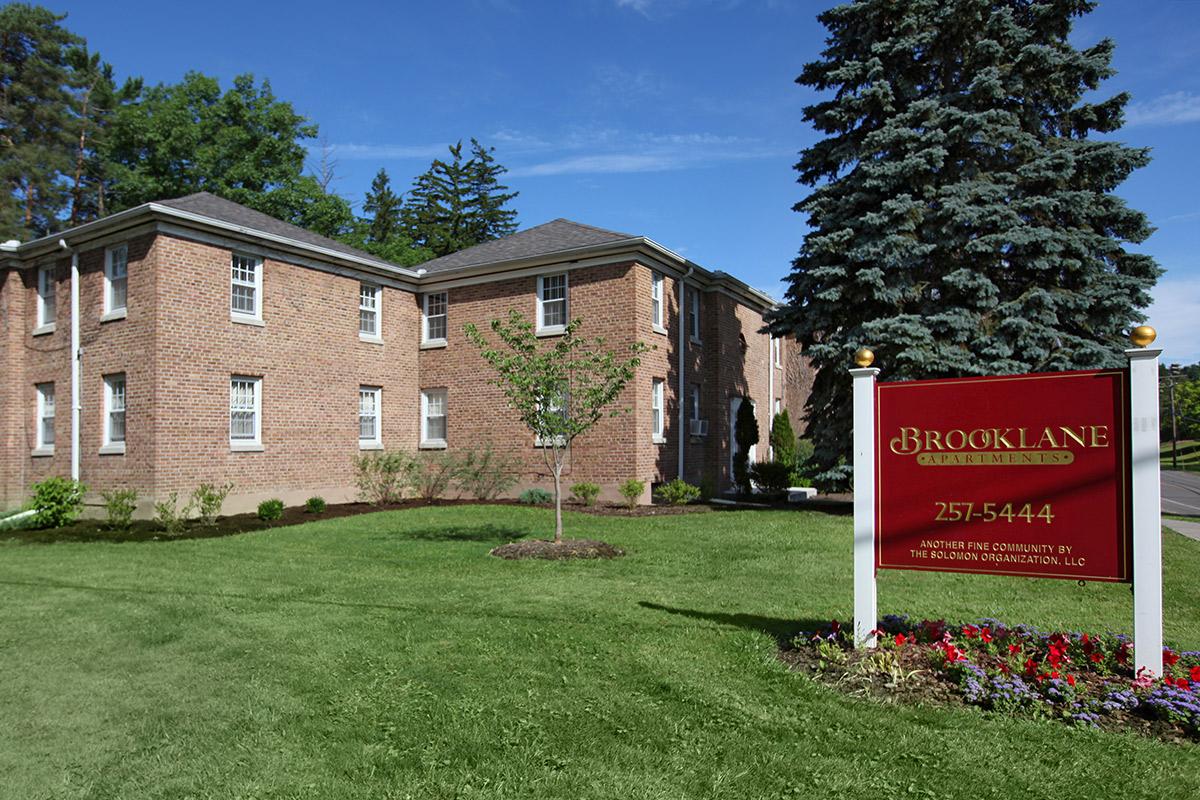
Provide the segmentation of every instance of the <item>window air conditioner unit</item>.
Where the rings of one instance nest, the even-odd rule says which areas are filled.
[[[707,436],[708,432],[708,420],[702,419],[692,419],[690,422],[690,434],[693,436]]]

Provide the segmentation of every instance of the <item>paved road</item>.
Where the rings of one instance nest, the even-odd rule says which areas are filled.
[[[1170,514],[1196,516],[1200,517],[1200,473],[1164,470],[1161,475],[1162,511]]]

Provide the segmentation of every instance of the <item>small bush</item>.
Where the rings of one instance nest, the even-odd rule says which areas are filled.
[[[107,516],[107,528],[114,530],[126,530],[130,527],[133,515],[136,509],[138,497],[138,492],[133,489],[126,489],[122,490],[114,489],[102,493]]]
[[[521,503],[531,505],[539,505],[548,504],[553,501],[553,495],[544,489],[534,487],[526,489],[519,495],[518,500]]]
[[[573,499],[586,506],[593,506],[599,494],[601,487],[597,484],[589,482],[579,482],[570,487]]]
[[[268,522],[273,522],[281,519],[284,509],[283,501],[279,499],[270,499],[262,501],[258,506],[257,511],[258,519]]]
[[[716,481],[710,476],[704,476],[699,483],[700,495],[700,499],[706,501],[716,496]]]
[[[193,492],[189,506],[194,505],[200,524],[206,526],[214,526],[224,503],[227,496],[233,487],[233,483],[227,483],[220,486],[203,482]]]
[[[519,479],[520,463],[515,457],[497,452],[488,444],[478,450],[472,449],[464,452],[460,458],[457,485],[461,491],[479,500],[492,500],[511,489]]]
[[[405,453],[399,451],[365,454],[353,459],[357,483],[362,501],[380,505],[399,502],[403,498],[412,469],[411,465],[412,457]]]
[[[454,456],[444,452],[426,452],[411,461],[409,472],[409,483],[416,494],[428,504],[445,494],[451,482],[459,475],[460,464]]]
[[[182,533],[185,528],[187,520],[191,515],[194,505],[191,499],[182,509],[178,509],[178,492],[171,492],[165,500],[154,504],[155,515],[154,520],[157,526],[169,535],[174,536]]]
[[[65,526],[75,519],[80,510],[86,488],[82,483],[66,478],[54,476],[33,484],[33,498],[32,507],[35,512],[34,523],[38,528],[56,528]]]
[[[754,484],[758,486],[761,492],[768,495],[779,495],[785,493],[791,483],[793,468],[791,464],[779,461],[772,461],[768,462],[758,462],[750,466],[749,475]]]
[[[660,486],[657,491],[659,499],[672,505],[682,506],[701,498],[701,489],[688,483],[680,478],[677,478]]]
[[[619,492],[625,500],[630,510],[634,509],[645,490],[645,481],[634,479],[630,479],[619,485]]]
[[[309,497],[305,504],[305,509],[306,513],[317,514],[321,514],[325,512],[327,507],[326,501],[320,496]]]

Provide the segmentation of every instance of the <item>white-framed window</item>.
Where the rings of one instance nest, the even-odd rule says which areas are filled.
[[[693,384],[691,388],[691,420],[697,420],[701,419],[700,413],[701,411],[701,391],[699,385]]]
[[[103,312],[106,316],[124,314],[127,308],[128,258],[128,246],[123,244],[109,248],[105,250],[104,294]]]
[[[123,452],[126,439],[126,374],[104,375],[104,403],[103,443],[104,449]]]
[[[421,439],[420,446],[428,448],[443,448],[447,446],[447,389],[441,388],[423,390],[421,394],[422,416]]]
[[[689,336],[694,341],[700,341],[700,292],[692,288],[689,292],[688,321]]]
[[[664,379],[653,379],[652,386],[652,439],[657,442],[664,441]]]
[[[44,328],[55,325],[57,305],[56,300],[57,286],[55,266],[45,266],[38,269],[37,277],[37,313],[36,322],[38,328]]]
[[[381,331],[381,287],[367,283],[360,283],[359,302],[359,334],[361,339],[380,340],[382,336]]]
[[[447,339],[448,301],[448,292],[437,292],[435,293],[428,293],[423,296],[423,344],[445,344]]]
[[[55,438],[55,383],[42,383],[35,385],[36,395],[36,407],[37,421],[35,441],[37,451],[48,454],[52,454],[54,450]]]
[[[382,447],[381,412],[381,387],[359,386],[359,408],[358,412],[359,430],[359,444],[361,449],[370,449]]]
[[[782,411],[782,403],[780,398],[776,398],[774,401],[774,415],[779,415]]]
[[[552,395],[538,404],[540,409],[543,405],[549,414],[562,416],[565,420],[569,412],[569,395],[564,391]],[[566,447],[566,437],[561,434],[557,436],[545,437],[540,435],[535,436],[534,447],[549,447],[556,444],[560,447]]]
[[[652,325],[658,329],[663,329],[664,325],[663,321],[664,317],[663,297],[664,277],[662,273],[654,270],[652,273],[651,294],[652,308]]]
[[[782,340],[773,336],[771,339],[771,346],[772,362],[775,367],[782,367]]]
[[[231,317],[236,320],[247,321],[261,321],[263,270],[262,260],[255,257],[234,253],[231,257]]]
[[[540,333],[550,333],[561,332],[567,326],[568,308],[568,278],[566,272],[561,274],[538,276],[538,287],[537,330]]]
[[[261,377],[235,376],[230,379],[230,441],[232,449],[261,449]]]

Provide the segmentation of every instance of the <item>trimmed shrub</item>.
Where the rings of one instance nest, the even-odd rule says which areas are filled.
[[[785,493],[791,483],[793,471],[792,465],[781,461],[772,461],[768,462],[759,462],[750,466],[749,473],[751,479],[764,494],[776,496]]]
[[[656,494],[659,499],[672,505],[681,506],[692,502],[700,498],[702,493],[700,488],[692,485],[678,477],[658,487]]]
[[[788,411],[784,409],[773,416],[769,440],[776,461],[782,462],[794,467],[797,463],[797,439],[793,429]]]
[[[171,492],[165,500],[154,504],[155,515],[154,522],[168,535],[174,536],[182,533],[186,525],[186,521],[191,515],[194,505],[191,499],[182,509],[178,509],[178,492]]]
[[[317,514],[324,513],[327,507],[326,501],[321,496],[315,496],[307,499],[305,506],[306,513]]]
[[[519,479],[519,460],[512,456],[496,452],[490,443],[478,450],[472,449],[463,452],[459,460],[459,471],[456,482],[459,490],[479,500],[492,500],[511,489]]]
[[[638,501],[643,494],[646,486],[645,481],[634,479],[630,479],[619,485],[619,492],[626,501],[628,508],[632,511],[636,506]]]
[[[444,452],[424,452],[411,461],[409,472],[409,483],[414,492],[427,503],[431,503],[445,493],[450,484],[459,474],[460,464],[454,456]]]
[[[715,479],[710,476],[704,476],[699,483],[700,495],[700,499],[706,501],[716,496],[717,492]]]
[[[407,453],[395,451],[365,454],[356,457],[353,462],[356,474],[356,482],[362,501],[380,505],[399,502],[403,498],[412,470],[411,466],[412,458]]]
[[[549,492],[543,489],[534,487],[526,489],[519,495],[518,500],[521,503],[531,505],[542,505],[551,503],[553,500],[553,495]]]
[[[82,483],[66,478],[55,476],[43,480],[33,485],[33,495],[32,508],[35,512],[34,523],[38,528],[56,528],[65,526],[76,518],[81,508],[86,487]]]
[[[258,519],[268,522],[273,522],[281,519],[284,509],[283,501],[279,499],[270,499],[262,501],[258,506],[257,511]]]
[[[107,528],[114,530],[126,530],[130,527],[133,515],[136,509],[138,493],[135,489],[114,489],[102,493],[107,516]]]
[[[570,487],[573,499],[586,506],[593,506],[599,494],[601,487],[597,484],[589,482],[579,482]]]
[[[193,492],[189,506],[194,505],[200,524],[206,526],[214,526],[224,503],[227,496],[233,487],[233,483],[227,483],[220,486],[203,482]]]
[[[734,430],[734,437],[737,444],[737,452],[734,458],[734,482],[743,493],[749,494],[751,489],[749,469],[749,450],[759,440],[759,429],[752,402],[749,398],[743,397],[736,414]]]

